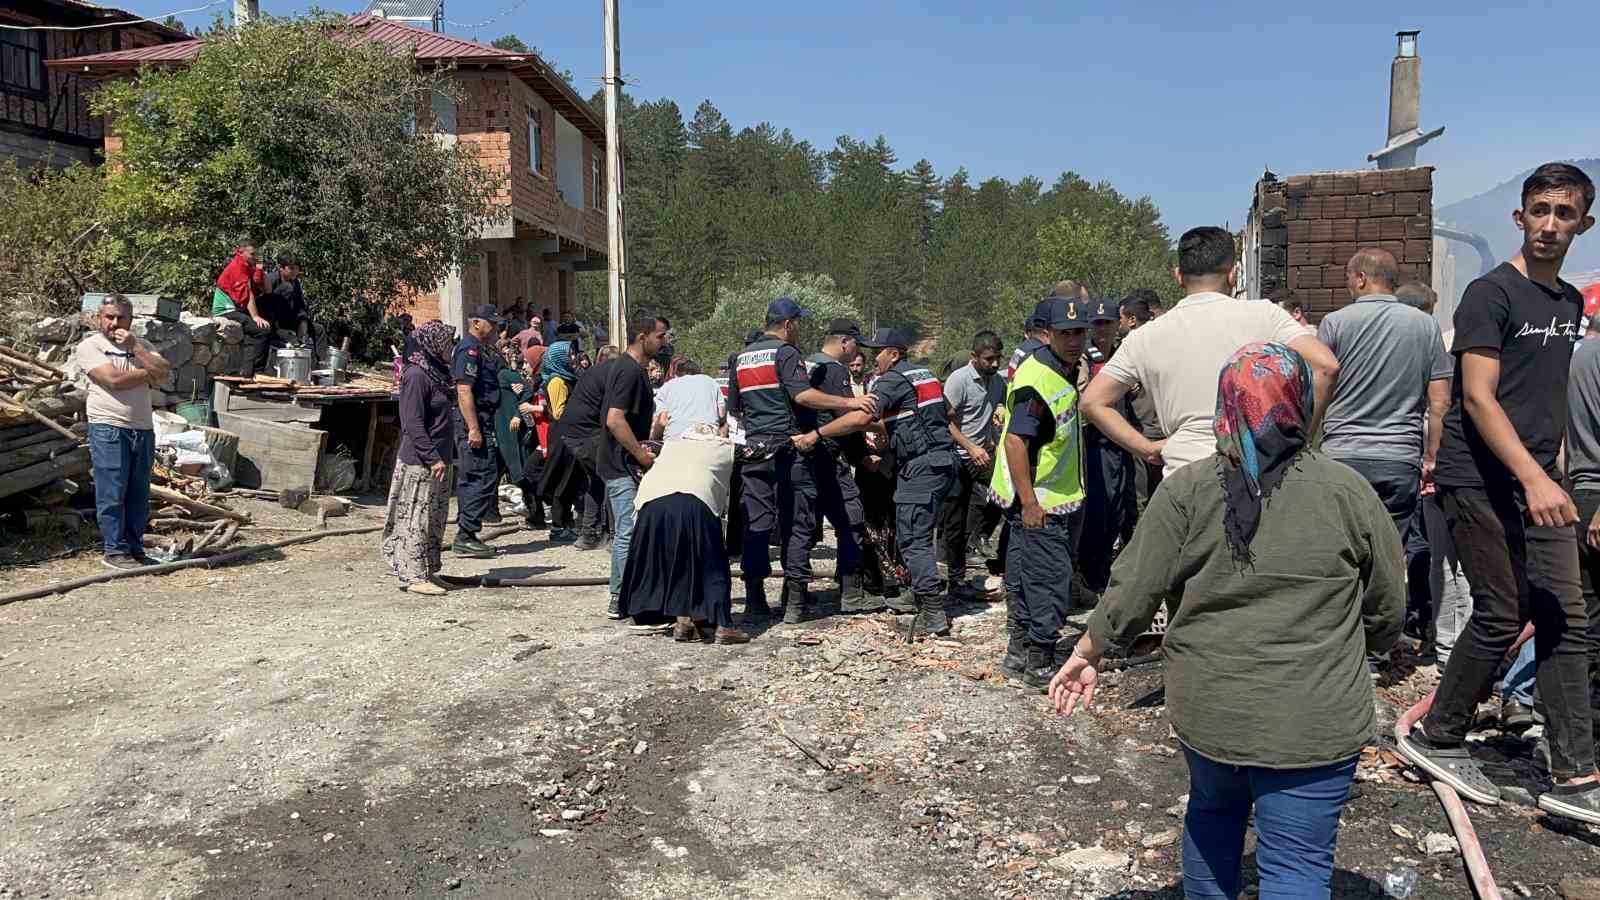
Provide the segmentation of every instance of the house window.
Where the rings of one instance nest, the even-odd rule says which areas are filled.
[[[0,33],[0,88],[9,93],[43,98],[45,94],[46,79],[44,63],[45,37],[43,32],[2,29]]]
[[[591,155],[592,195],[592,208],[599,209],[605,208],[603,197],[604,189],[602,174],[602,157],[596,153]]]
[[[543,167],[542,122],[539,111],[529,106],[527,111],[528,119],[529,165],[530,171],[543,174]]]

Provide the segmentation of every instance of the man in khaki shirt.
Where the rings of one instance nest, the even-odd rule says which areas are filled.
[[[97,330],[87,336],[76,349],[76,362],[88,378],[87,420],[98,521],[102,535],[105,565],[115,569],[134,569],[151,563],[144,553],[143,536],[149,520],[149,493],[154,447],[150,386],[163,382],[171,372],[171,365],[131,333],[132,311],[128,301],[119,294],[111,294],[105,299],[96,317]]]
[[[1130,333],[1115,355],[1094,378],[1080,401],[1084,417],[1107,437],[1148,464],[1163,464],[1167,478],[1183,465],[1213,456],[1217,445],[1212,425],[1215,414],[1218,378],[1225,362],[1242,346],[1261,340],[1288,345],[1303,357],[1314,374],[1314,405],[1317,417],[1325,410],[1339,366],[1331,351],[1275,303],[1232,298],[1238,275],[1233,236],[1223,228],[1204,226],[1187,231],[1179,241],[1179,264],[1174,275],[1187,294],[1170,312]],[[1137,385],[1150,393],[1165,439],[1153,442],[1127,421],[1117,408],[1122,398]]]

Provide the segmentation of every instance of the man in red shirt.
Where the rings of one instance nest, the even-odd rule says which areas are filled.
[[[213,293],[212,316],[237,321],[243,329],[242,362],[239,376],[252,379],[257,370],[266,368],[271,325],[258,309],[257,298],[266,293],[265,270],[255,262],[255,241],[246,239],[236,245],[233,257],[218,276]]]

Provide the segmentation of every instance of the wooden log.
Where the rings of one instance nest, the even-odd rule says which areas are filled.
[[[0,344],[0,360],[11,369],[25,369],[52,381],[62,381],[66,377],[62,371],[52,366],[38,361],[7,346]]]
[[[0,497],[7,497],[43,486],[59,479],[82,475],[90,470],[90,454],[87,447],[78,447],[49,460],[45,460],[5,474],[0,480]]]
[[[58,439],[60,435],[31,420],[12,428],[6,428],[0,431],[0,452],[26,446],[48,440]]]
[[[42,414],[27,404],[18,401],[10,394],[0,392],[0,402],[21,411],[38,422],[68,438],[74,441],[79,440],[78,436],[54,420]]]
[[[7,473],[39,462],[48,460],[78,445],[78,441],[75,437],[70,439],[57,437],[52,434],[53,440],[9,451],[0,451],[0,473]]]
[[[249,515],[192,499],[174,490],[158,485],[151,485],[151,494],[152,498],[181,507],[192,512],[215,518],[224,518],[243,523],[251,522]]]

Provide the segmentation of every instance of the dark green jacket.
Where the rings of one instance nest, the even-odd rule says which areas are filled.
[[[1167,704],[1177,736],[1198,754],[1225,764],[1279,768],[1308,768],[1348,760],[1374,739],[1374,695],[1363,655],[1388,650],[1399,636],[1405,602],[1403,550],[1392,520],[1369,484],[1352,469],[1308,449],[1291,468],[1266,504],[1252,548],[1255,563],[1242,571],[1232,558],[1223,527],[1225,509],[1215,456],[1185,466],[1163,481],[1149,504],[1130,543],[1115,563],[1109,588],[1089,621],[1090,634],[1103,646],[1124,648],[1147,628],[1162,601],[1175,601],[1164,644]]]
[[[500,369],[498,377],[501,390],[500,401],[495,413],[495,430],[498,449],[506,468],[509,482],[515,484],[522,480],[525,461],[530,448],[536,446],[537,440],[531,436],[527,421],[519,431],[511,431],[510,420],[519,415],[518,408],[519,403],[531,402],[535,395],[534,386],[536,379],[532,380],[524,373],[505,366]],[[513,390],[513,385],[521,385],[522,391]]]

